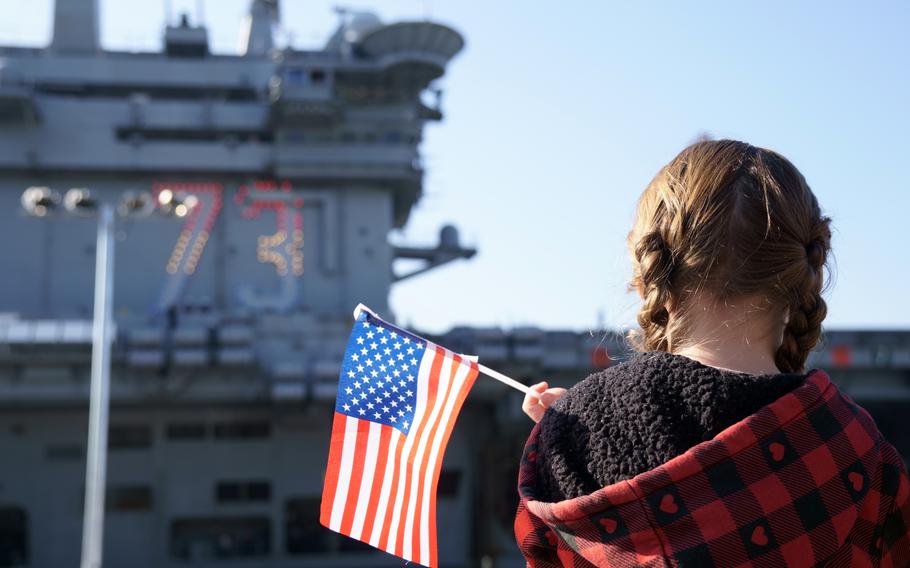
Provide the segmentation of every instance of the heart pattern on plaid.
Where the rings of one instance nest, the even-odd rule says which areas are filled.
[[[538,473],[528,460],[523,460],[519,474],[519,505],[515,521],[515,536],[529,568],[595,568],[686,566],[750,566],[754,568],[808,565],[823,559],[826,565],[910,566],[910,482],[901,456],[880,434],[870,416],[836,388],[824,372],[813,369],[804,384],[707,441],[659,467],[576,498],[553,503],[534,500]],[[540,425],[533,429],[527,445],[535,445]],[[559,527],[556,533],[542,529]]]

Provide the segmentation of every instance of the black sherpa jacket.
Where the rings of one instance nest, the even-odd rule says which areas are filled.
[[[519,467],[515,538],[529,568],[648,568],[861,566],[893,568],[910,566],[910,479],[900,454],[882,436],[869,414],[835,386],[823,370],[813,369],[804,376],[779,374],[761,377],[715,369],[681,356],[653,351],[583,380],[552,406],[530,433]]]
[[[759,376],[717,369],[684,356],[662,352],[640,353],[627,361],[592,375],[574,386],[546,412],[541,421],[537,463],[539,499],[554,502],[591,493],[600,488],[653,469],[701,442],[711,439],[725,428],[750,415],[803,383],[806,374],[780,374]]]

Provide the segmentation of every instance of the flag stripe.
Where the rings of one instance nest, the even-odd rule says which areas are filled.
[[[375,517],[380,523],[375,525],[369,542],[371,545],[384,550],[381,544],[384,538],[388,533],[388,527],[387,516],[389,512],[390,499],[391,493],[396,485],[398,476],[398,463],[403,449],[405,437],[399,431],[395,430],[392,435],[397,435],[395,439],[395,444],[394,457],[389,460]]]
[[[413,536],[413,546],[420,551],[420,558],[427,560],[429,556],[429,542],[427,535],[430,501],[435,501],[435,492],[433,488],[438,474],[435,470],[436,461],[439,454],[439,442],[446,436],[453,410],[459,403],[459,394],[471,368],[466,362],[456,355],[458,365],[454,371],[453,383],[443,412],[439,420],[439,426],[433,436],[430,455],[424,461],[421,472],[422,477],[421,482],[422,494],[417,503],[417,509],[415,513],[415,525],[417,529]]]
[[[406,530],[402,534],[404,541],[404,557],[420,562],[419,532],[421,511],[424,491],[424,481],[426,474],[429,452],[433,449],[428,445],[436,436],[440,424],[445,418],[445,413],[454,392],[458,390],[455,386],[456,376],[460,367],[461,356],[449,354],[452,362],[451,369],[446,375],[448,376],[445,387],[445,395],[438,398],[439,402],[434,409],[436,413],[429,431],[420,442],[420,459],[414,461],[419,465],[416,469],[414,478],[411,483],[412,489],[412,498],[407,509]],[[414,530],[415,525],[419,530]]]
[[[410,478],[417,443],[421,437],[435,405],[439,386],[440,368],[444,368],[448,362],[443,350],[435,347],[431,351],[428,346],[427,352],[431,352],[432,362],[432,368],[425,379],[422,372],[420,380],[426,380],[428,384],[425,390],[427,394],[427,399],[422,410],[417,429],[409,433],[400,464],[401,473],[399,477],[394,509],[390,524],[390,529],[385,550],[400,556],[399,537],[399,528],[401,524],[403,509],[409,498]]]
[[[381,425],[380,450],[375,469],[378,478],[374,479],[365,515],[365,519],[361,533],[361,540],[373,543],[373,537],[374,525],[381,496],[387,492],[391,476],[387,471],[393,466],[395,450],[399,445],[402,436],[399,431],[385,425]],[[394,444],[389,441],[394,433],[396,437]]]
[[[429,430],[435,425],[451,381],[451,371],[453,364],[451,353],[440,348],[444,358],[442,368],[438,374],[439,381],[431,410],[414,444],[409,461],[408,475],[405,480],[405,492],[401,517],[396,536],[395,545],[395,554],[409,560],[414,560],[410,545],[410,539],[405,538],[410,532],[412,527],[407,523],[409,519],[413,522],[412,512],[416,495],[415,484],[419,479],[419,470],[424,457],[423,455]],[[408,545],[405,553],[405,541]]]
[[[461,408],[469,393],[478,375],[478,365],[472,361],[468,361],[469,367],[456,401],[449,416],[441,445],[434,445],[438,449],[433,470],[432,485],[429,495],[429,511],[425,518],[428,524],[425,528],[421,526],[422,539],[426,538],[427,552],[426,558],[429,566],[437,566],[436,498],[438,483],[444,456],[444,450],[447,446],[452,433]]]
[[[357,439],[357,419],[349,416],[345,416],[344,441],[338,479],[331,515],[329,528],[335,531],[339,531],[346,502]]]
[[[366,472],[366,462],[372,423],[368,421],[354,419],[358,421],[357,437],[351,479],[340,530],[341,533],[354,537],[352,529]]]
[[[323,495],[321,500],[320,523],[330,528],[330,519],[337,485],[344,439],[344,428],[346,421],[346,417],[336,412],[334,416],[332,433],[330,440],[329,456],[324,483]]]
[[[362,480],[355,514],[350,536],[361,541],[364,526],[372,494],[372,487],[375,482],[381,484],[381,476],[383,472],[379,471],[379,467],[384,467],[384,463],[379,465],[380,450],[383,442],[383,437],[387,437],[383,429],[387,427],[382,424],[374,422],[369,422],[370,428]]]
[[[380,540],[379,549],[394,553],[394,545],[391,539],[396,535],[398,522],[400,516],[401,498],[403,497],[401,480],[405,471],[406,465],[405,461],[408,457],[409,451],[414,442],[416,429],[412,422],[411,431],[406,438],[398,456],[392,485],[395,495],[392,509],[387,510]],[[434,346],[428,342],[418,375],[418,402],[414,417],[414,421],[421,425],[425,417],[425,410],[430,396],[435,397],[436,377],[439,367],[442,363],[442,359]],[[391,499],[391,492],[387,495]]]

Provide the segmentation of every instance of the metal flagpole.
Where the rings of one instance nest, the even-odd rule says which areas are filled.
[[[83,530],[81,568],[100,568],[102,564],[108,424],[113,287],[114,240],[114,207],[102,202],[99,206],[96,253],[94,309],[92,339],[91,385]]]

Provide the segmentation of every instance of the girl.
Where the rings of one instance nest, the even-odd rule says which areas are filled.
[[[567,391],[539,383],[524,400],[524,411],[537,422],[525,447],[520,470],[516,538],[529,566],[910,566],[910,487],[905,466],[895,449],[885,441],[868,414],[837,389],[822,370],[804,371],[807,354],[817,344],[827,308],[821,294],[830,246],[829,223],[800,172],[780,154],[736,141],[700,141],[684,150],[659,172],[641,197],[628,243],[634,267],[630,287],[642,296],[638,331],[632,338],[640,352],[630,360],[592,375]]]

